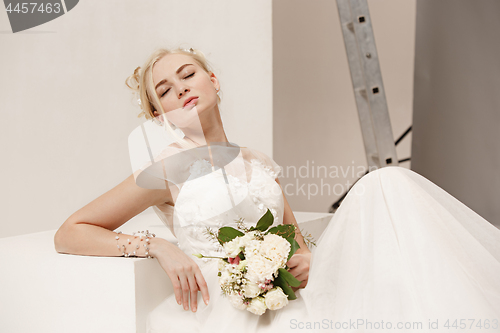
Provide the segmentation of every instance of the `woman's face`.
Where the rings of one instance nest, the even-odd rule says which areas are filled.
[[[217,104],[217,91],[219,88],[219,82],[213,73],[207,73],[193,58],[188,55],[182,54],[168,54],[155,63],[152,72],[154,87],[164,111],[167,112],[174,110],[185,111],[191,110],[195,105],[198,115],[206,110],[213,109]]]

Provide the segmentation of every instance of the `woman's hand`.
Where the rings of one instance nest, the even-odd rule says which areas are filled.
[[[155,238],[151,240],[151,253],[157,260],[169,277],[173,285],[176,299],[179,305],[183,304],[185,310],[189,310],[189,299],[191,299],[191,308],[194,313],[197,309],[197,292],[201,291],[205,304],[208,304],[209,298],[209,294],[206,282],[199,267],[196,262],[175,245],[164,239],[159,238]]]
[[[298,280],[302,282],[298,288],[292,287],[293,291],[295,291],[306,286],[308,281],[309,275],[310,264],[312,255],[308,249],[304,250],[301,248],[295,252],[287,263],[287,266],[290,267],[289,272]]]

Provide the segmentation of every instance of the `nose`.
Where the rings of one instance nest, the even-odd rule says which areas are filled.
[[[186,93],[190,91],[189,88],[185,87],[180,89],[178,94],[178,98],[180,98],[186,94]]]

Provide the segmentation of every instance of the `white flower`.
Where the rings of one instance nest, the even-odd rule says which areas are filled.
[[[210,173],[212,169],[211,163],[204,159],[198,159],[190,166],[189,170],[191,174],[195,177]]]
[[[242,260],[242,262],[241,260],[237,266],[237,268],[240,272],[241,271],[246,267],[247,263],[247,261],[246,260]]]
[[[230,304],[234,307],[240,310],[245,310],[247,307],[247,303],[246,305],[243,301],[243,299],[240,295],[236,294],[229,294],[228,297]]]
[[[267,280],[274,280],[273,274],[277,273],[279,266],[270,260],[267,259],[260,255],[255,255],[248,259],[247,260],[247,279],[255,283],[261,283]]]
[[[255,236],[257,232],[256,231],[252,231],[247,233],[243,236],[238,237],[240,241],[240,246],[245,247],[249,244],[254,240],[256,239],[256,236]]]
[[[264,239],[260,247],[260,254],[276,263],[280,267],[284,267],[287,261],[288,255],[290,251],[291,247],[289,242],[284,238],[275,234],[268,234],[264,236]]]
[[[225,270],[225,268],[227,264],[224,260],[220,259],[219,258],[218,267],[218,271],[223,272],[221,271]]]
[[[237,256],[241,251],[240,241],[240,237],[237,237],[232,240],[228,242],[224,243],[223,247],[226,252],[228,256],[233,258]]]
[[[245,247],[245,258],[249,259],[253,257],[254,256],[259,254],[260,248],[262,242],[258,240],[252,240],[247,243]]]
[[[251,312],[257,315],[262,315],[267,309],[264,298],[259,296],[260,297],[253,298],[250,302],[246,309]]]
[[[288,303],[288,296],[284,293],[280,287],[277,287],[272,289],[265,294],[265,303],[267,307],[271,310],[276,310],[281,308],[287,305]]]
[[[263,290],[255,283],[250,281],[246,281],[248,282],[244,285],[243,291],[244,289],[244,296],[248,298],[253,298],[258,296]]]
[[[223,270],[221,273],[221,276],[219,278],[219,284],[222,285],[229,283],[232,279],[232,277],[228,271],[227,270]]]

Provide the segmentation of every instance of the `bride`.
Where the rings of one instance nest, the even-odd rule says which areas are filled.
[[[174,294],[163,301],[148,315],[147,332],[284,332],[307,331],[369,332],[393,330],[400,332],[500,332],[500,231],[446,192],[420,175],[401,167],[388,167],[366,174],[352,189],[311,251],[307,248],[278,179],[280,168],[271,158],[255,149],[237,146],[227,140],[218,108],[220,83],[199,50],[161,50],[155,52],[127,81],[127,85],[139,93],[142,113],[149,121],[132,134],[129,143],[134,173],[117,186],[71,215],[57,231],[54,241],[57,252],[83,255],[152,257],[157,260],[172,282]],[[300,247],[287,263],[289,270],[301,283],[295,290],[297,297],[280,310],[268,311],[259,316],[247,311],[236,309],[220,292],[217,260],[199,259],[192,253],[201,253],[207,256],[220,256],[220,248],[207,238],[207,231],[234,225],[239,218],[249,227],[268,210],[273,214],[275,224],[297,225],[295,238]],[[178,246],[151,234],[146,238],[113,231],[150,206],[178,239]]]

